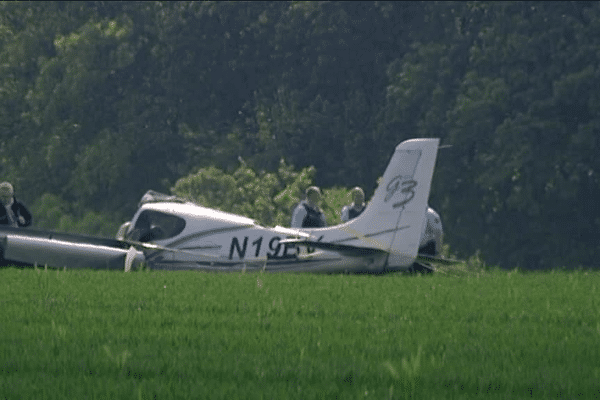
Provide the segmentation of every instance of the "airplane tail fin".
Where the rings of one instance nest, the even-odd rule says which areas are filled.
[[[438,147],[439,139],[413,139],[402,142],[398,145],[384,173],[382,180],[365,210],[359,217],[336,227],[339,230],[351,235],[352,240],[344,240],[348,245],[365,246],[389,252],[387,263],[388,267],[411,265],[417,257],[419,242],[427,208],[429,194]]]

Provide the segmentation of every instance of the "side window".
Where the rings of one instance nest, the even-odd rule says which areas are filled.
[[[148,242],[156,240],[166,239],[177,235],[182,232],[185,227],[185,220],[177,216],[156,211],[150,210],[145,210],[140,213],[134,227],[128,235],[128,239],[144,242]]]

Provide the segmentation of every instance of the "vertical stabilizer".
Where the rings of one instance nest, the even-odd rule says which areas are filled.
[[[404,266],[411,265],[417,255],[422,228],[425,218],[432,177],[436,159],[439,139],[412,139],[401,143],[397,146],[379,185],[364,212],[357,218],[337,227],[341,231],[351,234],[355,239],[345,243],[357,246],[374,247],[389,252],[388,267]]]

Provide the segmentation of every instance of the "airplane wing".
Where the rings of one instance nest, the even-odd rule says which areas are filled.
[[[114,247],[118,247],[126,249],[130,247],[127,243],[116,239],[105,238],[82,234],[73,234],[33,228],[18,228],[0,225],[0,238],[9,235],[36,238],[50,239],[74,242],[75,243],[86,243]]]
[[[31,265],[46,265],[54,267],[109,269],[130,269],[132,265],[138,264],[144,261],[144,253],[137,250],[128,243],[118,240],[82,235],[63,233],[26,228],[0,227],[0,247],[2,259],[2,265],[9,265],[13,262]]]
[[[166,252],[182,254],[191,260],[209,262],[214,260],[214,256],[202,254],[198,252],[175,248],[170,248],[151,243],[140,242],[126,239],[121,240],[97,237],[80,234],[59,233],[54,231],[6,227],[0,227],[0,265],[18,264],[48,266],[60,268],[64,267],[76,269],[82,268],[101,269],[116,269],[128,271],[144,262],[150,264]]]

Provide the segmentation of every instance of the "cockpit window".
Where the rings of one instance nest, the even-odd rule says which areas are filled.
[[[133,229],[128,234],[128,239],[143,242],[147,242],[170,238],[175,236],[182,232],[185,227],[185,220],[177,216],[152,210],[145,210],[140,213]]]

